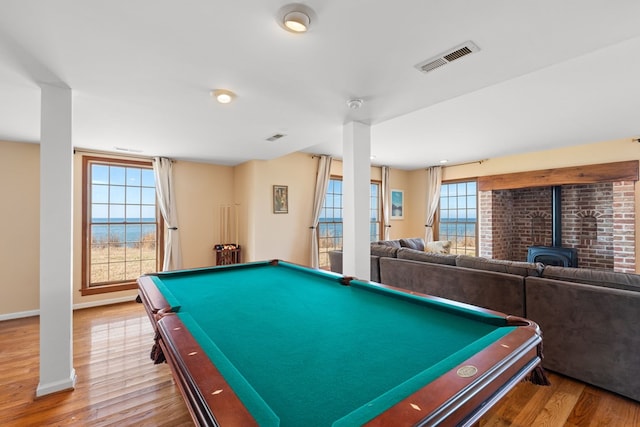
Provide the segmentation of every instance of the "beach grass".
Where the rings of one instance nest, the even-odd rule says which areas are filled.
[[[136,280],[140,275],[157,271],[157,258],[158,254],[155,233],[150,233],[141,237],[140,241],[134,242],[122,242],[117,236],[112,235],[107,239],[92,239],[90,255],[91,275],[91,283],[95,284],[118,281],[131,280]]]

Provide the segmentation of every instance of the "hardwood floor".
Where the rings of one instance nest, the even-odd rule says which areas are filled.
[[[0,322],[0,357],[0,426],[110,426],[114,425],[179,426],[192,426],[191,418],[177,388],[173,382],[168,364],[154,365],[148,356],[153,336],[151,324],[141,304],[132,303],[78,310],[74,314],[74,365],[77,375],[76,389],[71,392],[63,392],[35,399],[35,392],[39,379],[39,326],[37,317]]]
[[[79,310],[74,313],[74,364],[77,374],[76,390],[69,392],[63,392],[35,399],[35,392],[39,379],[39,326],[37,317],[0,322],[0,426],[30,426],[192,426],[191,419],[167,365],[154,365],[148,356],[153,336],[151,325],[141,305],[133,302],[109,306]],[[640,403],[616,395],[549,372],[552,385],[544,388],[523,382],[513,390],[478,423],[481,427],[508,426],[559,426],[576,427],[607,426],[640,427]]]

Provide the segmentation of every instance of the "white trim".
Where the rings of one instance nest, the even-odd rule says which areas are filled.
[[[137,295],[135,296],[130,296],[117,298],[106,300],[101,300],[95,301],[76,304],[72,305],[74,310],[94,307],[113,304],[134,301]]]
[[[61,381],[57,381],[46,384],[39,383],[36,390],[36,397],[39,397],[62,391],[73,390],[75,387],[77,377],[76,374],[75,369],[72,368],[71,372],[70,377],[66,379]]]
[[[0,321],[17,319],[35,316],[39,316],[39,310],[30,310],[28,311],[16,312],[12,313],[0,314]]]
[[[101,300],[95,301],[76,304],[73,305],[73,310],[81,309],[114,304],[133,301],[135,300],[135,296],[129,296],[127,297],[123,297],[105,300]],[[19,312],[0,314],[0,321],[10,320],[35,316],[39,316],[40,312],[37,308],[36,310],[31,310]]]

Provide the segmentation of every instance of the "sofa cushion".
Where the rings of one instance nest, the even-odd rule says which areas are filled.
[[[540,276],[544,268],[543,263],[535,263],[490,259],[466,255],[459,255],[456,259],[456,264],[457,266],[482,270],[499,272],[524,276]]]
[[[434,241],[432,242],[428,242],[425,244],[424,251],[426,252],[444,254],[449,254],[451,246],[451,241]]]
[[[416,250],[407,248],[400,248],[397,252],[397,258],[425,262],[455,266],[456,264],[456,259],[457,255],[453,254],[445,254],[426,252]]]
[[[382,241],[373,242],[372,245],[378,245],[389,246],[393,247],[398,248],[402,247],[400,243],[400,240],[380,240]]]
[[[618,289],[640,291],[640,275],[629,273],[624,273],[586,268],[577,268],[553,266],[545,266],[544,270],[541,276],[547,278],[558,280],[580,283]]]
[[[412,249],[423,251],[425,247],[425,244],[424,239],[420,238],[402,238],[401,240],[400,238],[400,243],[401,247],[406,247]]]
[[[517,275],[471,269],[454,266],[403,259],[386,257],[380,259],[380,273],[381,283],[413,291],[475,305],[509,314],[523,317],[525,300],[524,295],[524,284],[525,278]]]
[[[372,256],[387,257],[397,257],[397,253],[400,249],[398,247],[383,245],[372,244],[370,247],[370,253]]]

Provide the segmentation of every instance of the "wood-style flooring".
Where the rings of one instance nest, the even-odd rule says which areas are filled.
[[[39,326],[37,317],[0,322],[0,426],[192,426],[191,419],[167,365],[154,365],[148,356],[153,336],[151,325],[141,304],[130,303],[78,310],[74,314],[74,367],[78,376],[75,391],[54,394],[36,399],[35,392],[39,379]],[[640,427],[640,403],[550,372],[551,387],[541,387],[526,383],[520,384],[513,390],[479,422],[479,426],[557,426],[578,427],[605,426]]]

